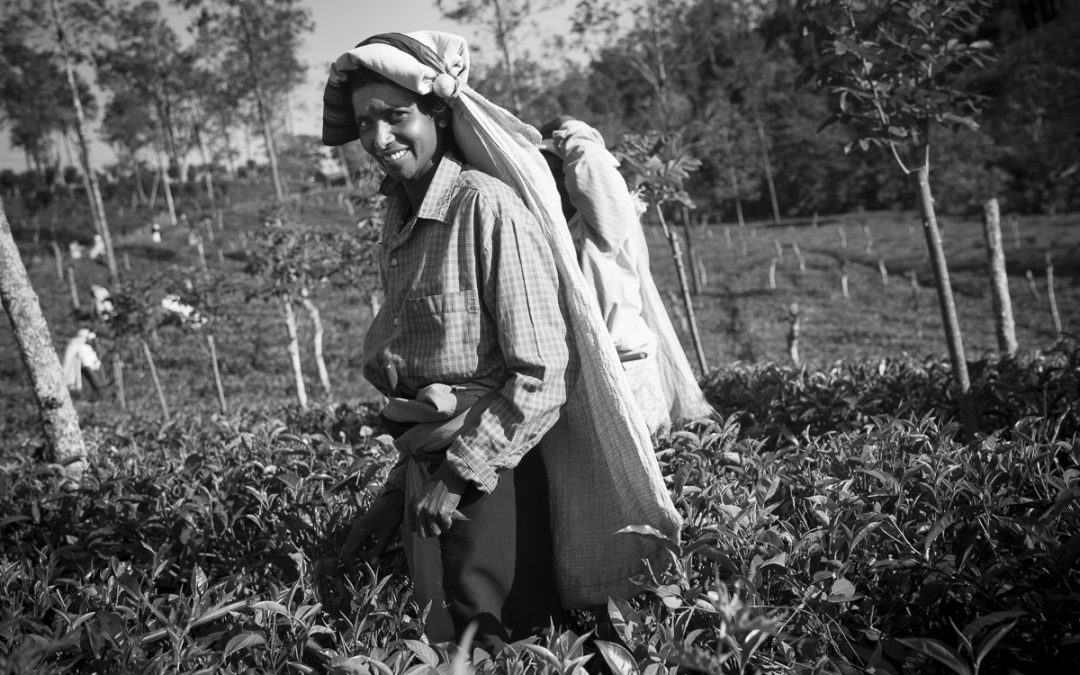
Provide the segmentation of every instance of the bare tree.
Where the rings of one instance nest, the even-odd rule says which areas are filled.
[[[51,339],[50,332],[18,251],[3,206],[0,199],[0,299],[11,322],[21,357],[31,378],[44,432],[53,460],[62,465],[65,476],[74,481],[80,480],[86,465],[86,449],[75,409],[65,383],[63,370]]]

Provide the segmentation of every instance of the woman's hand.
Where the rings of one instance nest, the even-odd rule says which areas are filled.
[[[462,520],[466,518],[456,509],[469,482],[451,471],[447,461],[441,465],[424,484],[416,496],[413,508],[417,533],[422,537],[437,536],[451,528],[454,520]]]
[[[357,554],[363,549],[363,560],[370,562],[383,554],[390,540],[401,524],[404,514],[404,493],[398,490],[393,490],[379,495],[365,513],[354,521],[341,550],[341,559],[347,570],[354,573]],[[369,539],[371,543],[368,547],[363,546]]]

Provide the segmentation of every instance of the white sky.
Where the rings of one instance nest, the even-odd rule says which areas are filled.
[[[306,0],[302,3],[310,8],[315,26],[314,31],[306,37],[301,59],[308,65],[308,81],[294,93],[291,103],[295,132],[318,135],[320,130],[322,88],[329,63],[341,53],[370,35],[385,32],[408,32],[418,30],[440,30],[462,34],[474,45],[487,45],[485,35],[475,26],[458,24],[443,18],[434,0]],[[545,12],[537,16],[540,28],[533,40],[523,40],[522,46],[528,49],[539,49],[541,36],[568,29],[568,17],[574,2],[565,0],[563,7]],[[0,169],[25,170],[23,151],[10,147],[6,130],[0,130]],[[114,161],[114,154],[103,144],[95,141],[92,145],[93,160],[97,166]],[[184,20],[180,20],[175,27],[184,39],[186,35]],[[59,148],[63,165],[69,161],[63,148]],[[167,11],[177,11],[167,7],[167,0],[158,0]],[[480,62],[486,61],[482,52],[473,58]],[[454,5],[453,0],[448,0],[447,5]]]

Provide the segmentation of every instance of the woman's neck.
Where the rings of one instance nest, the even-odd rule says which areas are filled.
[[[422,175],[412,180],[403,182],[403,186],[412,211],[414,214],[418,212],[435,174],[442,159],[443,155],[440,155],[433,160],[429,169]]]

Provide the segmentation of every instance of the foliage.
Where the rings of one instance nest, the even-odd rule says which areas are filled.
[[[706,388],[724,412],[719,419],[696,421],[658,439],[656,455],[686,525],[678,541],[667,541],[675,566],[640,578],[643,593],[629,602],[611,601],[601,619],[583,612],[557,631],[493,654],[472,653],[476,672],[577,672],[584,662],[604,660],[613,672],[783,672],[986,673],[1063,671],[1080,665],[1075,607],[1080,553],[1080,475],[1077,439],[1080,348],[1065,342],[1056,351],[1010,366],[991,361],[974,368],[977,390],[999,397],[1001,417],[970,443],[957,442],[939,364],[843,364],[819,373],[772,367],[717,372]],[[371,498],[396,455],[378,425],[374,407],[247,411],[207,421],[186,417],[162,429],[140,420],[88,430],[96,455],[91,479],[76,492],[59,491],[56,477],[13,447],[0,456],[0,579],[0,665],[37,672],[417,672],[450,668],[459,654],[453,645],[428,645],[397,553],[355,576],[343,575],[332,561],[347,523]],[[808,411],[819,411],[781,435],[775,431]],[[662,536],[632,526],[624,536]]]
[[[377,282],[373,272],[377,267],[373,257],[378,249],[375,243],[377,232],[375,227],[359,228],[353,232],[307,228],[290,222],[289,209],[281,207],[271,207],[264,215],[263,228],[249,254],[245,272],[265,282],[249,298],[258,296],[265,298],[290,295],[295,298],[329,284],[372,290]]]
[[[693,209],[694,204],[684,187],[686,179],[701,166],[701,162],[688,152],[679,133],[664,134],[651,133],[624,136],[613,152],[622,164],[623,171],[629,174],[628,182],[649,206],[657,206],[675,201]]]
[[[972,36],[989,7],[989,0],[857,0],[803,0],[801,7],[816,30],[823,57],[807,70],[806,76],[836,99],[837,110],[822,126],[842,121],[856,130],[859,136],[845,147],[848,151],[855,145],[864,150],[874,145],[893,149],[911,146],[919,154],[929,145],[929,124],[977,129],[978,97],[955,83],[959,76],[970,67],[985,67],[989,59],[990,42]]]

